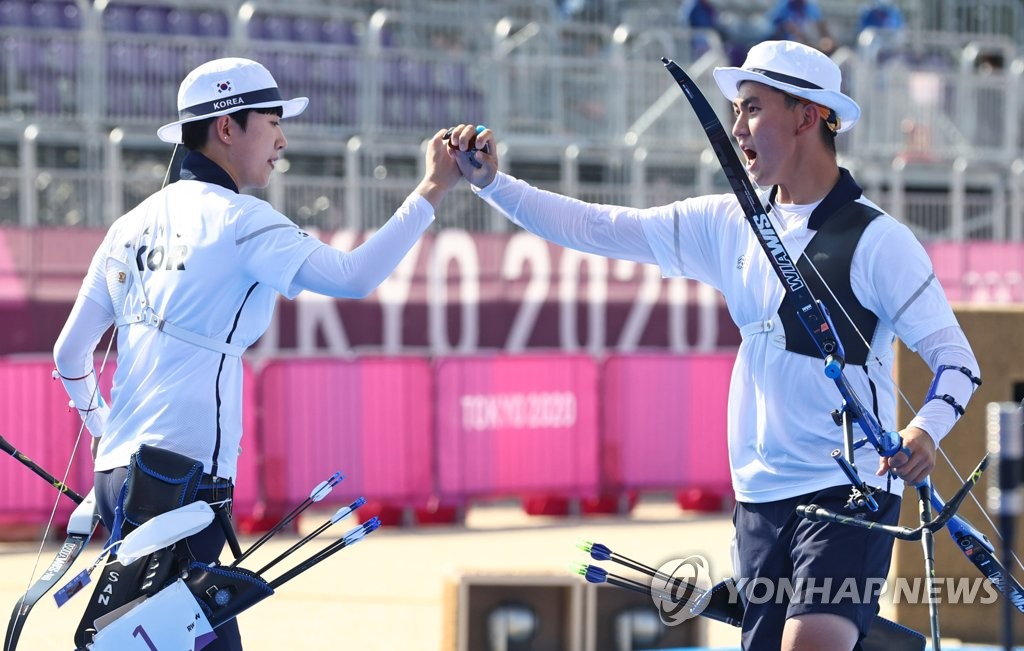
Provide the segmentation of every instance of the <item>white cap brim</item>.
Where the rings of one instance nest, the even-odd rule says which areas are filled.
[[[284,101],[280,100],[241,106],[234,105],[228,108],[206,114],[190,117],[166,124],[157,129],[157,134],[160,140],[173,144],[181,144],[182,140],[181,126],[186,123],[229,114],[246,109],[268,108],[278,106],[282,107],[282,118],[290,118],[301,114],[308,105],[308,97],[299,97]]]
[[[788,83],[767,76],[761,73],[738,67],[718,67],[713,71],[714,78],[721,92],[731,102],[738,97],[740,84],[746,81],[752,81],[760,83],[833,110],[840,121],[839,134],[848,130],[859,120],[861,112],[859,105],[851,98],[840,92],[825,89],[809,88]]]

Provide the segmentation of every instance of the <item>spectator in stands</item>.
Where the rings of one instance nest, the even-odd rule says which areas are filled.
[[[499,170],[493,132],[459,124],[452,132],[453,155],[475,192],[514,223],[550,241],[585,252],[660,266],[664,275],[688,277],[711,284],[721,291],[742,335],[730,388],[728,434],[732,480],[737,500],[735,516],[739,585],[768,587],[779,599],[748,599],[742,619],[743,648],[847,651],[858,648],[877,612],[877,592],[866,587],[883,583],[890,564],[893,539],[867,530],[800,518],[795,507],[812,503],[849,516],[892,525],[898,520],[903,481],[920,484],[933,469],[937,447],[970,399],[979,373],[977,362],[937,279],[925,250],[908,228],[867,199],[850,173],[837,165],[836,135],[855,126],[861,108],[841,90],[841,71],[831,59],[814,48],[795,42],[766,41],[752,47],[742,67],[716,68],[714,78],[735,112],[732,132],[746,160],[746,173],[765,190],[759,198],[773,217],[768,223],[747,218],[736,194],[695,197],[648,209],[588,203],[536,188]],[[794,261],[803,274],[832,316],[846,350],[846,379],[888,428],[895,422],[895,398],[891,390],[892,342],[898,335],[924,358],[936,374],[922,408],[899,433],[901,448],[877,462],[870,445],[861,448],[859,464],[878,463],[877,475],[860,475],[879,509],[873,512],[850,501],[850,481],[828,453],[843,441],[843,431],[831,418],[841,396],[823,372],[822,357],[755,235],[766,231],[800,257]],[[836,590],[870,596],[869,600],[842,599]],[[785,585],[815,587],[786,594],[778,588]]]
[[[858,32],[869,29],[900,31],[906,26],[901,9],[890,0],[873,0],[870,4],[864,7],[860,14],[858,28]]]
[[[265,201],[241,191],[266,186],[287,142],[280,121],[299,115],[307,107],[307,98],[283,99],[273,77],[261,64],[247,59],[227,58],[204,63],[184,78],[178,94],[179,119],[160,128],[157,135],[167,143],[182,143],[186,150],[179,177],[113,223],[95,255],[54,351],[58,374],[92,435],[97,503],[105,525],[113,532],[116,499],[126,479],[131,455],[144,443],[200,460],[205,470],[198,498],[213,502],[231,497],[242,435],[242,354],[267,328],[279,295],[291,299],[304,290],[335,297],[359,298],[371,292],[397,265],[433,220],[436,206],[461,177],[437,132],[428,143],[423,178],[386,224],[352,252],[338,250],[305,233]],[[93,354],[100,336],[116,323],[118,361],[110,405],[97,398]],[[187,539],[186,548],[194,558],[206,563],[218,560],[225,541],[224,528],[214,525]],[[205,649],[217,651],[242,649],[237,623],[233,620],[217,628],[217,640]]]
[[[773,29],[770,38],[774,40],[787,40],[799,42],[814,47],[827,54],[831,54],[836,47],[821,9],[813,0],[780,0],[768,15]]]
[[[858,24],[858,45],[873,52],[877,52],[879,57],[887,58],[888,50],[897,46],[902,42],[904,35],[905,23],[902,11],[890,0],[874,0],[862,8]],[[867,30],[871,30],[871,39],[866,39]]]
[[[618,4],[622,0],[555,0],[555,6],[559,16],[568,20],[574,20],[587,21],[587,23],[602,23],[615,24],[620,13],[620,8]]]
[[[680,7],[679,14],[679,18],[680,24],[691,28],[700,29],[709,29],[717,31],[720,29],[719,20],[719,13],[717,9],[710,0],[684,0]]]
[[[720,22],[718,10],[710,0],[684,0],[679,11],[679,21],[681,26],[696,30],[707,30],[715,32],[723,44],[728,40]],[[708,38],[702,34],[695,34],[692,39],[692,50],[691,55],[693,59],[697,59],[711,48],[711,44]]]
[[[736,16],[734,21],[727,25],[717,8],[710,0],[684,0],[680,7],[679,14],[679,25],[697,30],[712,30],[717,34],[723,50],[731,65],[739,65],[743,61],[750,46],[764,38],[764,30],[755,26],[751,16]],[[706,53],[711,47],[710,39],[703,34],[695,34],[692,39],[692,58],[696,59]]]

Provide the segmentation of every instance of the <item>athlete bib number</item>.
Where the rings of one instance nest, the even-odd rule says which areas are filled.
[[[100,630],[91,646],[92,651],[199,651],[215,639],[216,635],[196,600],[182,581],[179,580],[147,599]]]

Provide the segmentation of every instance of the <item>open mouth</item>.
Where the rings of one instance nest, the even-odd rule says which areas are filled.
[[[748,165],[752,165],[757,157],[757,152],[751,149],[743,147],[745,148],[741,148],[743,154],[746,159]]]

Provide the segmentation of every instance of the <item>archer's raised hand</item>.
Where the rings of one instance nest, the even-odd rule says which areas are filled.
[[[426,142],[425,165],[424,175],[415,191],[428,200],[436,209],[447,193],[461,180],[462,176],[458,168],[454,163],[448,153],[449,146],[442,138],[445,132],[440,130]]]
[[[877,475],[883,477],[891,468],[899,478],[915,486],[920,484],[931,474],[935,465],[936,449],[933,439],[925,430],[915,427],[908,427],[899,432],[904,446],[911,454],[908,460],[905,453],[899,452],[891,457],[881,458]]]
[[[473,185],[482,188],[490,184],[495,177],[498,167],[498,160],[493,132],[481,125],[459,124],[446,132],[450,155],[456,162],[463,176]]]

